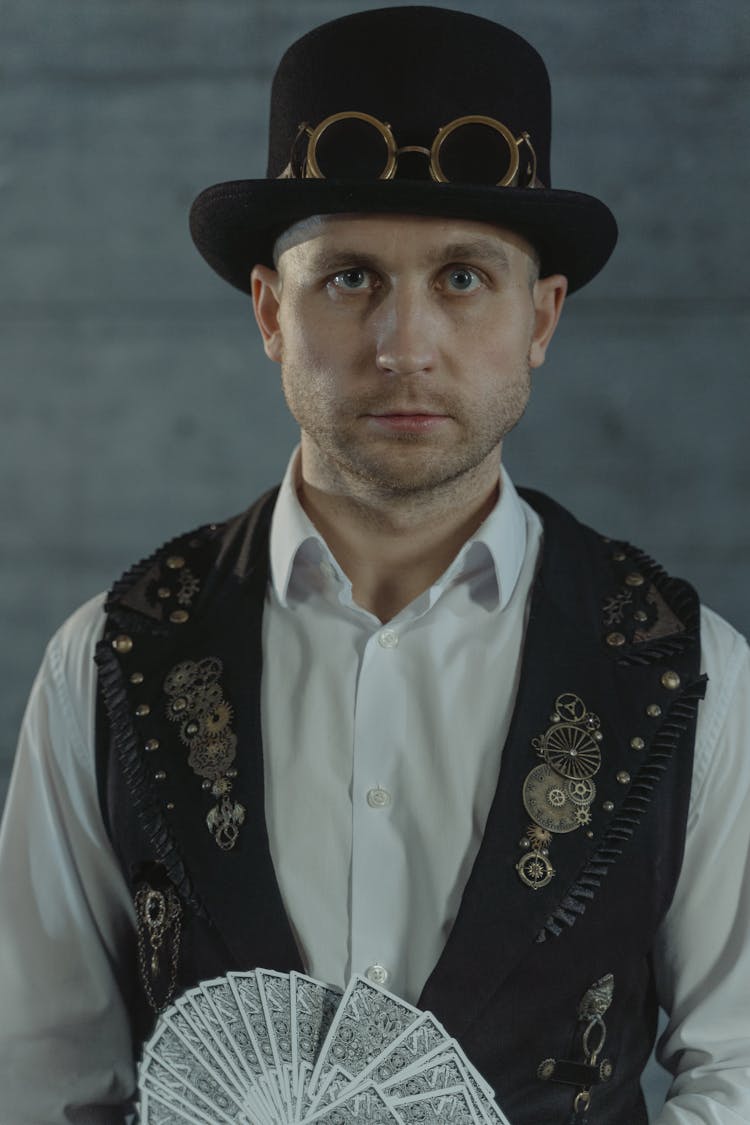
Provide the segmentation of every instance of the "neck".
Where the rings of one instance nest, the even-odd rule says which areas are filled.
[[[499,489],[497,461],[495,456],[492,470],[471,481],[451,482],[451,487],[403,497],[366,496],[327,488],[322,483],[306,479],[304,462],[298,493],[301,504],[351,583],[354,601],[383,621],[388,621],[435,582],[488,515],[497,500]]]

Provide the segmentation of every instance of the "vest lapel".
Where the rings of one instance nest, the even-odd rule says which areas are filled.
[[[518,693],[495,794],[477,857],[465,888],[459,912],[443,952],[420,997],[418,1006],[435,1011],[457,1038],[463,1034],[539,936],[555,909],[580,909],[568,894],[586,860],[594,853],[613,816],[601,810],[608,800],[616,807],[623,795],[623,786],[616,781],[629,752],[622,732],[629,730],[620,713],[620,704],[613,683],[613,661],[603,658],[598,627],[591,628],[591,613],[596,612],[598,591],[578,576],[586,565],[586,557],[563,556],[560,536],[546,525],[546,547],[532,597]],[[549,729],[557,697],[572,692],[601,720],[601,767],[595,779],[597,793],[590,822],[568,833],[552,834],[548,855],[556,873],[547,885],[535,890],[523,883],[516,869],[531,819],[523,804],[523,784],[530,771],[542,761],[531,744]]]

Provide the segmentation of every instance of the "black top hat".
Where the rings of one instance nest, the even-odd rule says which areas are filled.
[[[546,67],[537,52],[516,33],[482,17],[441,8],[421,6],[379,9],[346,16],[318,27],[294,43],[284,55],[273,80],[267,179],[220,183],[204,190],[193,203],[190,219],[191,234],[201,254],[223,279],[250,293],[250,270],[255,263],[272,264],[272,246],[280,233],[298,221],[316,214],[401,213],[471,219],[504,226],[523,234],[540,253],[542,275],[559,272],[568,276],[570,292],[583,286],[602,268],[614,248],[618,230],[610,210],[592,195],[550,188],[550,92]]]

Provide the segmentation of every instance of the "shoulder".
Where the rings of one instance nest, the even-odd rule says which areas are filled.
[[[36,684],[36,690],[49,695],[49,708],[59,709],[62,719],[74,736],[74,744],[88,745],[93,734],[93,721],[97,674],[94,655],[105,626],[105,595],[100,593],[82,605],[60,626],[49,642]]]
[[[747,732],[750,727],[750,649],[745,638],[724,619],[707,607],[701,606],[701,669],[708,677],[705,700],[699,714],[696,748],[695,777],[697,789],[702,786],[714,768],[746,773],[746,763],[750,763],[750,756],[747,752]]]

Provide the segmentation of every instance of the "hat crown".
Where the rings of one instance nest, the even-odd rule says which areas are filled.
[[[315,126],[333,114],[348,111],[365,112],[390,125],[400,145],[429,146],[441,127],[465,115],[485,115],[500,121],[517,136],[528,132],[536,153],[538,179],[550,186],[550,88],[545,64],[535,49],[518,34],[492,21],[470,14],[427,5],[372,10],[349,15],[319,26],[289,46],[278,67],[272,86],[267,176],[280,177],[288,163],[301,123]]]

